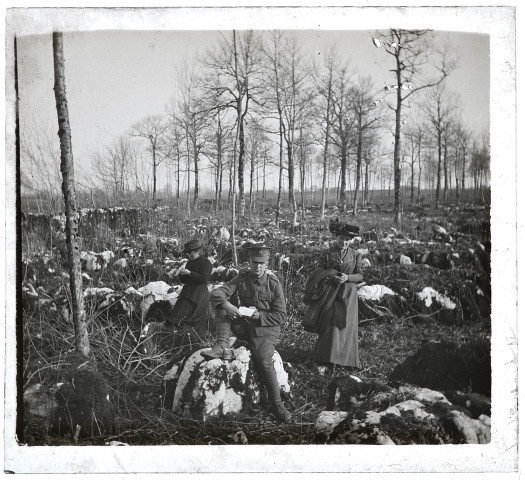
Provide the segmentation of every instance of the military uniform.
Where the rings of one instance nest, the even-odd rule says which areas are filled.
[[[253,357],[255,366],[263,383],[266,387],[271,408],[279,420],[286,421],[290,419],[290,414],[284,407],[281,402],[279,386],[273,364],[273,356],[280,333],[282,324],[286,321],[286,308],[284,294],[278,278],[273,274],[266,271],[259,278],[250,271],[242,273],[222,286],[212,291],[210,297],[210,301],[215,310],[217,330],[217,343],[210,352],[203,352],[203,355],[209,358],[231,359],[229,340],[230,327],[236,337],[248,340]],[[229,303],[241,307],[256,307],[260,318],[232,318],[222,306]],[[249,257],[259,263],[266,263],[269,258],[268,249],[252,249]]]
[[[210,301],[213,307],[218,307],[227,300],[237,306],[254,307],[259,311],[260,318],[256,321],[251,321],[249,324],[254,326],[253,336],[260,337],[270,335],[278,337],[280,334],[280,328],[286,319],[286,308],[284,296],[282,288],[278,279],[275,275],[267,272],[260,278],[253,278],[251,272],[244,272],[228,282],[224,285],[212,291]]]

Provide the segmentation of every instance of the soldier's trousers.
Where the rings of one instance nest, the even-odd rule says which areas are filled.
[[[273,363],[273,356],[278,339],[276,335],[271,334],[262,336],[257,336],[255,330],[255,326],[247,321],[235,319],[232,321],[226,317],[223,309],[217,307],[216,312],[216,319],[218,330],[221,328],[220,323],[224,323],[228,324],[234,336],[248,342],[252,354],[253,360],[261,381],[266,388],[268,395],[268,399],[271,405],[281,405],[280,389]]]

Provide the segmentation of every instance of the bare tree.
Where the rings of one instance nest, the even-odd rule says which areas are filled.
[[[289,201],[293,214],[292,224],[295,225],[297,221],[297,204],[295,196],[295,135],[301,121],[306,114],[312,98],[313,93],[307,85],[307,81],[309,77],[299,45],[297,38],[291,35],[284,43],[285,55],[283,63],[283,82],[284,88],[282,89],[283,111],[283,137],[285,141],[288,161],[287,169],[288,173],[288,179]]]
[[[178,82],[180,90],[180,100],[178,104],[178,116],[179,124],[184,133],[186,144],[186,153],[188,161],[188,179],[190,169],[194,172],[193,204],[193,209],[197,207],[199,198],[200,164],[200,156],[206,142],[205,128],[211,114],[211,110],[206,107],[206,100],[205,92],[201,87],[202,81],[198,78],[195,64],[185,64],[182,68],[178,70]],[[188,215],[190,211],[189,198],[189,181],[188,184]],[[194,166],[191,168],[191,162]]]
[[[208,138],[204,152],[208,159],[213,173],[215,190],[214,195],[215,213],[217,213],[221,204],[222,199],[223,177],[224,170],[229,169],[227,160],[229,154],[232,154],[232,137],[231,132],[234,127],[228,120],[228,116],[225,110],[217,108],[213,110],[216,114],[210,118],[210,122],[207,134]]]
[[[338,203],[345,211],[347,206],[346,189],[347,172],[350,149],[355,135],[355,118],[350,95],[351,83],[351,77],[347,66],[342,66],[337,69],[334,85],[333,98],[333,109],[332,124],[330,128],[331,136],[331,141],[336,147],[340,161],[340,181],[338,199]]]
[[[430,66],[432,53],[431,36],[429,30],[413,30],[392,29],[386,34],[378,33],[373,43],[378,47],[384,46],[387,53],[393,58],[394,64],[392,71],[395,77],[395,83],[391,85],[385,85],[385,89],[395,91],[395,101],[393,106],[389,104],[389,106],[395,113],[394,154],[394,221],[399,224],[402,220],[400,197],[401,173],[401,141],[402,107],[413,94],[424,89],[438,85],[449,75],[455,65],[447,59],[446,51],[438,55],[438,61]],[[424,73],[430,67],[432,71],[427,79],[422,78]]]
[[[333,106],[334,72],[337,60],[337,55],[335,51],[335,47],[331,47],[326,57],[323,73],[317,73],[313,79],[317,89],[319,102],[318,102],[320,113],[322,128],[324,132],[323,145],[322,170],[321,201],[321,206],[320,221],[324,220],[325,214],[328,161],[330,142],[330,129]]]
[[[60,157],[59,144],[50,129],[44,125],[33,122],[21,125],[21,143],[20,147],[21,159],[21,193],[35,195],[37,202],[37,207],[40,212],[46,210],[55,214],[62,210],[62,205],[60,187],[61,182],[60,163],[56,160]]]
[[[152,155],[153,186],[152,195],[153,204],[156,205],[157,179],[157,167],[167,158],[163,155],[158,155],[160,148],[163,136],[167,128],[164,115],[149,115],[141,121],[133,125],[131,134],[132,136],[144,138],[147,142]]]
[[[476,191],[482,189],[482,187],[488,184],[490,169],[490,144],[488,132],[483,132],[480,136],[480,140],[473,142],[472,154],[471,155],[470,169],[474,184],[474,188]]]
[[[230,38],[222,36],[216,49],[208,52],[203,61],[210,75],[219,80],[218,85],[214,82],[208,84],[208,88],[211,92],[215,103],[235,110],[238,124],[235,144],[236,148],[235,159],[238,166],[235,177],[238,176],[240,215],[244,217],[245,207],[244,184],[244,168],[245,146],[244,130],[247,116],[249,109],[250,101],[257,102],[256,98],[260,88],[258,83],[261,72],[261,53],[259,36],[253,31],[245,31],[240,34],[234,30]]]
[[[182,128],[179,123],[177,106],[175,101],[172,100],[168,109],[168,125],[165,136],[164,144],[166,149],[165,154],[167,163],[175,168],[176,188],[175,197],[176,195],[176,205],[179,206],[181,191],[181,163],[183,155],[182,147],[183,139]]]
[[[419,169],[418,194],[418,203],[419,201],[421,171],[421,152],[424,140],[424,132],[421,121],[416,121],[407,127],[404,134],[405,141],[410,159],[410,202],[414,204],[415,190],[415,173],[416,161]]]
[[[82,282],[80,251],[78,240],[78,224],[79,214],[77,206],[74,176],[74,165],[71,138],[71,132],[66,94],[64,60],[63,37],[62,32],[53,32],[54,86],[59,129],[58,133],[60,141],[61,158],[62,188],[65,204],[66,226],[66,240],[70,267],[69,271],[73,322],[75,331],[75,341],[77,351],[87,356],[90,354],[90,346],[87,328]]]
[[[447,165],[447,157],[448,149],[447,145],[448,139],[452,131],[450,127],[456,107],[456,97],[446,90],[445,85],[443,83],[431,89],[423,108],[427,115],[430,122],[434,129],[434,144],[437,149],[437,179],[435,198],[435,203],[436,207],[439,205],[441,188],[442,166],[444,170],[445,184],[445,196],[448,189]]]
[[[377,128],[379,121],[378,114],[379,110],[373,100],[372,88],[372,83],[370,78],[360,78],[357,84],[353,86],[349,93],[355,121],[356,135],[355,143],[356,155],[356,176],[353,203],[353,215],[357,215],[358,194],[361,181],[361,173],[363,154],[363,146],[365,142],[365,138],[369,131]]]
[[[272,105],[276,112],[278,123],[279,147],[278,180],[278,189],[276,207],[276,225],[278,225],[280,220],[283,180],[284,161],[283,158],[284,129],[283,78],[283,51],[282,46],[284,33],[277,30],[271,31],[270,45],[263,49],[267,60],[266,75],[267,82],[271,87],[272,92],[269,95],[271,101],[266,103],[268,109]]]
[[[125,195],[129,193],[131,173],[135,155],[134,146],[128,137],[120,136],[114,143],[109,145],[101,153],[100,151],[92,153],[91,158],[92,170],[94,173],[92,180],[95,182],[93,186],[102,185],[105,192],[111,196],[113,205],[123,202]]]

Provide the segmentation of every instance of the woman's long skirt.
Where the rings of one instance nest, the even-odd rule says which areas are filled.
[[[346,305],[346,328],[340,329],[330,321],[326,322],[327,327],[319,336],[314,349],[317,361],[324,363],[333,363],[340,366],[359,367],[358,338],[358,304],[357,289],[355,284],[351,284],[343,299]]]

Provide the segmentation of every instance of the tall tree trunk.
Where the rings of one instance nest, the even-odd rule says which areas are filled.
[[[321,215],[320,219],[324,221],[325,213],[325,208],[327,196],[327,174],[328,156],[327,152],[328,146],[328,138],[326,138],[328,135],[328,131],[325,140],[325,145],[323,157],[322,179],[321,196]],[[327,128],[328,130],[328,125]]]
[[[177,158],[177,180],[176,199],[176,203],[177,207],[179,206],[180,194],[180,155],[179,148],[177,145],[177,154],[176,152]]]
[[[346,142],[343,141],[341,147],[341,166],[340,177],[338,182],[339,186],[339,203],[343,210],[346,210],[347,203],[346,194],[346,185],[347,163],[347,149]]]
[[[265,152],[265,158],[263,164],[263,181],[262,192],[263,208],[266,200],[266,170],[267,156],[267,152]]]
[[[152,148],[153,168],[153,196],[152,194],[153,202],[153,206],[155,206],[156,202],[156,185],[157,181],[156,176],[157,171],[156,156],[156,149],[154,144],[152,141]]]
[[[219,185],[221,172],[220,157],[220,153],[218,153],[217,158],[217,167],[215,171],[215,213],[217,216],[219,204]],[[220,148],[219,145],[218,148]]]
[[[410,201],[412,205],[414,202],[414,175],[415,177],[414,166],[415,162],[414,149],[412,149],[411,158],[411,188]]]
[[[191,158],[189,144],[189,140],[188,137],[186,142],[187,144],[187,182],[186,203],[188,219],[191,215],[190,194],[190,178],[191,162]]]
[[[394,222],[399,225],[402,221],[402,214],[400,194],[401,176],[401,124],[402,102],[402,92],[401,88],[396,88],[396,95],[395,125],[394,144]],[[398,53],[396,56],[396,78],[398,87],[402,84],[401,73],[401,61]],[[389,198],[390,196],[390,189],[389,191]]]
[[[256,151],[255,145],[252,145],[250,160],[250,181],[249,202],[249,212],[253,211],[253,188],[255,176],[255,149]]]
[[[355,216],[357,215],[358,193],[360,185],[361,179],[361,174],[362,152],[362,136],[361,121],[359,121],[358,130],[357,158],[356,173],[356,178],[354,195],[353,200],[353,215]]]
[[[295,196],[295,177],[294,173],[295,171],[293,149],[293,132],[288,131],[289,138],[286,136],[288,163],[288,178],[289,198],[290,206],[292,210],[292,224],[294,227],[297,219],[297,208]]]
[[[194,206],[194,211],[197,209],[199,197],[199,165],[198,167],[199,154],[198,150],[194,145],[194,166],[195,170],[194,183],[194,201],[193,208]]]
[[[278,190],[276,210],[276,225],[278,228],[280,218],[281,208],[282,190],[283,168],[284,168],[283,163],[283,125],[281,116],[280,112],[279,131],[279,169]]]
[[[435,201],[435,207],[438,208],[439,204],[440,197],[441,181],[441,167],[442,157],[441,130],[439,127],[438,132],[438,160],[437,179]]]
[[[234,163],[233,165],[231,161],[230,163],[229,176],[228,203],[228,208],[231,208],[231,203],[233,187],[234,170],[236,167]]]
[[[299,148],[300,162],[300,183],[301,205],[301,215],[303,222],[305,217],[306,203],[305,189],[306,187],[305,183],[306,179],[306,167],[305,148],[304,144],[303,131],[301,127],[300,132]]]
[[[370,160],[367,158],[365,162],[365,179],[364,194],[364,205],[368,205],[370,201],[369,194],[370,183],[369,176],[369,164]]]
[[[238,174],[239,198],[239,207],[240,205],[239,213],[242,218],[245,214],[245,206],[244,183],[244,161],[245,147],[244,136],[243,115],[239,115],[238,139],[239,147]]]
[[[421,185],[421,176],[422,172],[421,167],[421,142],[419,142],[418,147],[418,177],[417,198],[417,202],[419,206],[421,199],[420,193]]]
[[[466,161],[466,148],[464,148],[463,151],[462,173],[461,188],[461,193],[462,201],[464,202],[465,182]]]
[[[59,129],[58,133],[60,141],[61,155],[62,189],[65,204],[66,226],[66,240],[68,252],[70,284],[76,347],[77,351],[87,356],[90,354],[90,344],[87,329],[82,282],[80,251],[78,241],[78,211],[76,201],[76,193],[74,179],[74,167],[71,138],[71,133],[66,95],[63,47],[63,37],[61,32],[53,32],[54,73],[55,77],[54,86]]]
[[[443,201],[447,203],[448,197],[447,199],[448,193],[449,184],[448,171],[448,149],[447,140],[446,137],[444,141],[443,156],[443,166],[444,180],[444,184]],[[447,134],[445,131],[445,135]]]

